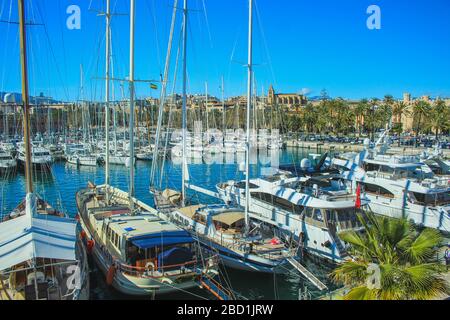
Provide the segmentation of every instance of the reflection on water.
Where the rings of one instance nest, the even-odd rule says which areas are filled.
[[[104,167],[79,167],[61,162],[53,163],[51,171],[34,171],[34,186],[36,191],[55,208],[63,210],[73,217],[76,213],[75,194],[78,190],[85,187],[89,181],[96,184],[104,184]],[[230,269],[225,269],[222,273],[225,280],[230,283],[232,288],[247,299],[298,299],[299,293],[306,286],[313,296],[321,295],[316,288],[302,278],[296,271],[292,270],[288,275],[279,276],[255,273],[243,272]],[[189,161],[189,171],[191,183],[214,191],[217,183],[234,179],[244,179],[243,173],[239,171],[239,164],[244,162],[245,154],[236,155],[217,155],[203,161],[199,159]],[[0,184],[0,215],[11,212],[25,195],[25,175],[19,171],[3,174]],[[149,192],[149,186],[151,162],[142,162],[138,161],[135,168],[136,174],[136,196],[145,203],[152,205],[154,200]],[[92,275],[92,298],[97,299],[124,299],[128,298],[108,288],[106,284],[102,273],[93,266]],[[158,181],[162,186],[177,189],[181,189],[181,166],[180,161],[166,161],[164,165],[164,173],[162,181]],[[124,190],[128,190],[129,179],[128,174],[129,169],[124,166],[111,166],[110,180],[111,184]],[[297,162],[309,155],[313,151],[298,149],[290,149],[280,152],[280,164],[287,164]],[[214,298],[203,290],[197,288],[190,291],[196,296],[180,292],[175,295],[156,297],[162,299]],[[322,280],[328,284],[327,275],[331,270],[321,263],[320,265],[308,260],[305,264]],[[268,163],[267,155],[258,157],[257,164],[251,166],[251,177],[261,176],[261,169]],[[194,202],[212,203],[216,200],[190,192],[189,196]],[[155,175],[160,177],[160,172]]]

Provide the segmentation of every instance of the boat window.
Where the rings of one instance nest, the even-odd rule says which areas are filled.
[[[306,208],[306,217],[308,218],[312,218],[313,213],[313,209],[311,208]]]
[[[365,171],[379,171],[380,167],[380,165],[371,163],[365,163],[364,168]]]
[[[246,187],[246,182],[244,181],[242,181],[237,183],[236,182],[235,187],[241,189],[245,189]],[[250,183],[249,186],[250,189],[257,189],[258,187],[258,186],[252,183]]]
[[[376,185],[365,183],[361,185],[363,185],[364,189],[365,192],[375,194],[380,195],[385,197],[394,198],[394,194],[392,193],[388,190],[383,187]]]
[[[313,215],[314,220],[318,221],[323,222],[323,218],[322,213],[320,209],[314,209],[314,217]]]
[[[415,203],[416,203],[428,206],[441,206],[450,204],[450,192],[445,192],[429,194],[425,194],[416,192],[412,192],[416,200]]]
[[[361,224],[357,216],[356,211],[355,209],[341,209],[343,210],[338,210],[336,211],[337,215],[336,216],[338,220],[338,224],[341,230],[352,229],[361,227]]]
[[[283,198],[266,193],[258,192],[254,192],[252,193],[251,194],[252,198],[257,199],[261,201],[272,205],[292,213],[300,215],[303,212],[304,208],[303,206],[297,205]]]

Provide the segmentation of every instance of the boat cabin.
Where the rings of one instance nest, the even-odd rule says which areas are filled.
[[[177,267],[194,262],[195,258],[193,250],[193,240],[189,233],[176,227],[170,223],[166,222],[151,214],[141,214],[137,216],[122,215],[105,219],[102,228],[102,233],[109,252],[113,253],[120,258],[121,262],[131,267],[158,270],[164,269],[166,272],[171,268]]]

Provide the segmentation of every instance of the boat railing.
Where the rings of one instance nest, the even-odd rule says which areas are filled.
[[[113,256],[103,244],[97,247],[108,265],[113,266],[119,271],[124,273],[130,276],[139,277],[160,278],[168,276],[167,272],[170,272],[170,276],[173,276],[182,274],[195,272],[197,269],[198,261],[196,260],[189,261],[181,264],[169,265],[164,265],[160,267],[155,266],[155,264],[149,264],[143,267],[133,266],[120,262],[119,259]],[[100,243],[98,239],[95,234],[94,237],[95,243]],[[175,270],[178,269],[178,272]]]
[[[161,278],[169,276],[175,276],[185,274],[194,273],[197,269],[198,260],[193,260],[185,263],[172,265],[166,265],[159,267],[156,266],[152,263],[147,266],[143,267],[133,266],[122,263],[115,263],[116,269],[121,272],[130,276],[148,278]]]

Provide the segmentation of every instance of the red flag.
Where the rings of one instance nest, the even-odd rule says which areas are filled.
[[[357,186],[356,194],[356,198],[355,207],[356,209],[360,209],[361,207],[361,187],[359,183]]]

